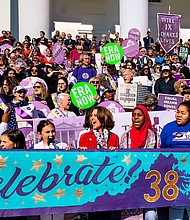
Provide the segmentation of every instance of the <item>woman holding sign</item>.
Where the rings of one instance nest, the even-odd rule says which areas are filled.
[[[152,128],[152,124],[147,110],[146,107],[142,106],[136,106],[132,112],[132,126],[131,128],[126,134],[122,135],[121,140],[120,146],[123,148],[130,148],[134,149],[145,148],[158,148],[159,146],[159,139],[157,135],[153,132]],[[139,219],[139,220],[143,219],[143,209],[131,209],[129,210],[125,210],[125,216],[129,217],[129,220],[134,218],[132,217],[135,217]],[[144,210],[144,219],[147,220],[149,219],[153,220],[157,220],[157,212],[155,208],[148,208]]]
[[[89,122],[90,120],[90,126],[91,130],[81,135],[79,142],[79,148],[84,150],[91,149],[105,149],[114,150],[118,148],[119,146],[119,137],[115,134],[109,131],[114,127],[114,124],[113,117],[110,111],[104,107],[98,106],[94,107],[90,112]],[[102,212],[96,212],[88,213],[88,220],[112,220],[110,219],[120,220],[120,211],[106,211]]]
[[[99,149],[103,148],[105,149],[114,150],[118,148],[119,146],[119,137],[115,134],[109,131],[114,127],[114,124],[113,117],[110,111],[104,107],[100,106],[97,106],[91,110],[90,115],[90,124],[92,129],[88,132],[84,133],[80,138],[79,143],[79,148],[84,149],[82,150],[93,149]]]
[[[176,120],[165,125],[161,133],[161,148],[190,148],[190,134],[189,136],[190,128],[190,102],[183,102],[178,106],[177,111],[175,116]],[[170,207],[169,210],[169,220],[175,220],[173,219],[182,220],[183,218],[185,208],[187,209],[187,213],[190,220],[190,206],[186,207],[180,206],[177,207]],[[172,200],[174,201],[177,197],[174,193]]]

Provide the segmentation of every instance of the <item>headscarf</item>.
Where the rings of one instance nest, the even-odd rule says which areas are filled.
[[[151,122],[150,117],[146,108],[147,107],[141,106],[136,106],[133,111],[133,113],[135,109],[140,109],[143,113],[145,117],[144,123],[142,125],[140,129],[136,129],[132,124],[132,129],[130,130],[131,144],[131,148],[143,148],[146,142],[147,137],[149,128],[151,130],[152,130],[152,126]]]

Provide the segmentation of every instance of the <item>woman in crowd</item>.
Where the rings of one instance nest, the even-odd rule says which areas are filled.
[[[142,148],[158,148],[159,146],[159,139],[158,135],[153,132],[152,128],[152,124],[147,110],[146,107],[142,106],[137,106],[133,109],[132,114],[132,126],[130,130],[121,137],[121,141],[120,145],[123,148],[139,149]],[[138,217],[139,220],[143,218],[143,210],[141,209],[137,209],[135,210],[126,210],[125,213],[129,219],[130,220],[130,216],[131,216],[133,220],[133,216]],[[152,220],[156,220],[157,218],[157,213],[156,209],[153,208],[151,209],[148,208],[144,210],[145,220],[151,219]]]
[[[8,61],[6,57],[2,54],[0,54],[0,72],[3,72],[1,73],[5,72],[8,65]]]
[[[8,67],[5,73],[5,76],[14,77],[16,76],[16,71],[12,68]]]
[[[109,110],[105,108],[100,106],[96,106],[96,107],[91,109],[89,119],[90,126],[88,123],[88,125],[91,129],[91,130],[87,132],[82,134],[79,141],[79,148],[85,150],[94,148],[95,149],[108,149],[112,151],[113,150],[117,149],[119,146],[119,140],[118,136],[110,131],[114,126],[113,116]],[[110,220],[113,214],[115,216],[115,220],[120,220],[120,211],[115,211],[113,212],[109,211],[105,211],[103,212],[98,212],[88,213],[88,219],[91,220]]]
[[[160,79],[161,72],[161,68],[160,64],[155,64],[154,67],[154,72],[152,73],[152,77],[154,80],[155,82],[159,77]]]
[[[180,71],[180,78],[183,79],[190,79],[190,75],[189,68],[185,66],[181,68]]]
[[[174,84],[174,88],[176,92],[176,95],[181,96],[182,96],[183,89],[184,89],[186,85],[187,87],[187,82],[184,80],[183,79],[176,81]]]
[[[79,142],[79,148],[86,150],[90,148],[97,148],[99,149],[104,148],[108,149],[113,150],[117,149],[119,146],[119,139],[117,135],[109,131],[114,127],[114,125],[113,116],[109,110],[105,108],[100,106],[97,106],[91,110],[90,115],[90,120],[91,130],[88,132],[83,134],[80,139]]]
[[[57,105],[58,107],[51,110],[49,114],[48,113],[48,118],[57,118],[72,117],[76,117],[76,115],[71,109],[71,99],[69,94],[67,93],[60,93],[59,95],[58,93],[57,100]]]
[[[51,94],[51,97],[53,101],[54,105],[56,108],[58,107],[57,102],[57,98],[59,93],[69,93],[68,80],[64,77],[62,77],[58,79],[57,86],[57,92]]]
[[[47,64],[53,64],[54,63],[53,59],[52,50],[48,48],[46,50],[46,54],[43,59],[44,63]]]
[[[105,88],[103,93],[101,97],[101,101],[99,102],[108,101],[114,101],[115,90],[109,88]]]
[[[175,116],[176,120],[169,123],[165,125],[161,133],[161,148],[190,148],[190,141],[188,133],[189,133],[190,129],[190,102],[182,102],[178,107]],[[190,206],[186,207],[181,206],[179,207],[175,207],[175,206],[169,208],[169,220],[182,220],[183,218],[185,207],[187,210],[188,216],[190,219]]]
[[[143,67],[142,71],[141,76],[147,76],[148,79],[147,84],[149,86],[153,86],[154,81],[153,81],[150,70],[149,66],[148,66],[146,63]]]
[[[35,47],[31,52],[29,56],[29,57],[33,62],[35,58],[38,58],[40,63],[42,63],[40,64],[44,63],[44,55],[41,54],[39,47]]]
[[[24,134],[18,129],[13,129],[11,130],[7,130],[2,133],[1,138],[1,143],[0,145],[2,149],[26,149],[26,146]]]
[[[181,65],[179,60],[179,56],[178,58],[177,54],[173,54],[171,58],[172,65],[176,67],[177,68],[179,68]]]
[[[2,82],[2,84],[0,94],[0,108],[4,110],[7,106],[13,99],[14,98],[13,93],[13,89],[16,85],[17,87],[19,83],[14,77],[5,76]]]
[[[28,77],[38,77],[43,79],[44,78],[43,73],[43,72],[39,67],[38,65],[36,65],[32,66],[29,70],[28,75]]]
[[[141,106],[139,105],[134,108],[132,112],[132,127],[127,133],[125,137],[123,135],[121,142],[122,148],[130,148],[134,149],[143,148],[155,148],[159,147],[159,138],[154,132],[152,129],[152,124],[150,120],[150,117],[146,108],[147,107]]]
[[[33,97],[28,97],[29,101],[39,101],[43,104],[48,106],[50,109],[50,110],[54,108],[54,105],[52,99],[48,96],[48,92],[44,83],[40,82],[36,82],[33,87],[34,88],[34,92],[32,96]]]
[[[185,86],[183,89],[183,90],[182,94],[181,92],[182,96],[184,96],[184,101],[185,101],[189,102],[190,100],[190,87],[189,86]]]

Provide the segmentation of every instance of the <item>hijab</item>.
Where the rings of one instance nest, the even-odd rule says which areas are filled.
[[[136,129],[132,124],[132,129],[130,130],[131,144],[131,148],[143,148],[146,143],[147,135],[148,135],[148,131],[149,129],[152,130],[152,126],[151,122],[150,117],[146,108],[147,107],[141,106],[136,106],[133,111],[133,113],[135,109],[137,109],[141,110],[145,117],[144,119],[144,123],[142,125],[140,129]]]

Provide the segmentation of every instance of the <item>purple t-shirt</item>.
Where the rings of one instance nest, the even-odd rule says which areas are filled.
[[[74,76],[77,80],[77,82],[89,82],[90,78],[95,77],[97,74],[96,70],[92,67],[91,66],[89,67],[84,67],[80,66],[82,67],[76,67],[73,72],[72,76]]]

